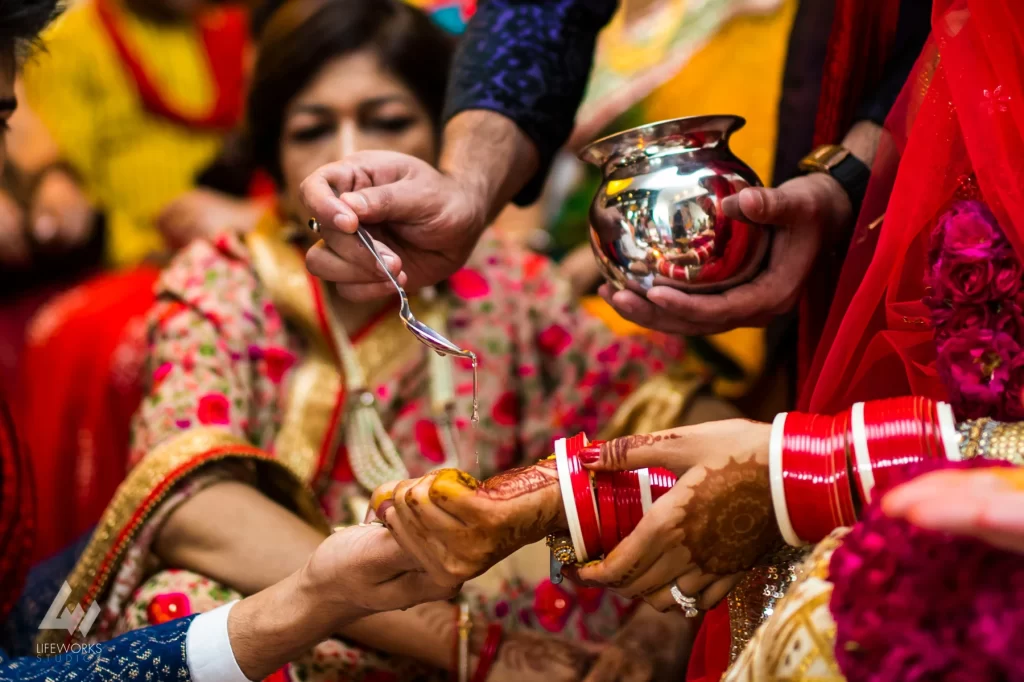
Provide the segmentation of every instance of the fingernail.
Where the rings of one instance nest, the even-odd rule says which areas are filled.
[[[579,451],[578,455],[582,464],[593,464],[599,461],[600,457],[600,445],[593,444],[586,447]]]
[[[358,220],[356,219],[347,212],[339,212],[334,218],[334,224],[337,228],[350,233],[358,223]]]
[[[765,207],[765,201],[762,192],[755,189],[747,189],[743,192],[749,192],[753,195],[754,199],[755,207],[758,212],[764,211]]]
[[[357,213],[364,212],[369,208],[366,200],[359,192],[351,192],[341,195],[341,199],[356,211]]]
[[[376,514],[377,518],[384,520],[386,517],[387,511],[391,509],[394,506],[392,500],[386,500],[381,503],[377,509]]]

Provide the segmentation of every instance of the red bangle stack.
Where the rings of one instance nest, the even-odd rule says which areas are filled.
[[[570,535],[575,534],[574,543],[578,540],[582,546],[582,557],[596,558],[613,550],[623,538],[633,531],[644,515],[644,492],[641,487],[641,478],[637,471],[592,473],[581,465],[580,452],[587,451],[595,455],[599,452],[600,440],[585,446],[584,436],[580,434],[564,440],[565,453],[564,470],[570,485],[563,487],[563,501],[566,505],[566,517],[570,525]],[[678,479],[670,470],[657,468],[644,471],[649,485],[650,500],[652,504],[669,490]],[[571,508],[567,498],[571,492]]]
[[[503,636],[503,626],[499,623],[491,623],[488,628],[486,638],[481,651],[477,667],[472,677],[471,682],[485,682],[490,671],[497,657],[497,653]]]
[[[945,455],[936,402],[920,397],[906,397],[861,403],[834,417],[795,413],[780,416],[773,428],[782,431],[769,453],[773,494],[782,494],[785,513],[777,507],[780,527],[788,541],[801,543],[818,542],[836,527],[854,524],[857,514],[856,498],[867,504],[875,493],[889,489],[897,468]]]
[[[923,397],[902,397],[864,403],[864,429],[867,449],[874,480],[874,487],[881,491],[888,490],[896,467],[901,467],[937,457],[943,452],[936,411],[936,403]],[[865,501],[870,501],[872,494],[866,490]]]

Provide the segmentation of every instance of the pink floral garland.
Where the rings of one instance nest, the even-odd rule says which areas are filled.
[[[931,293],[924,299],[931,311],[937,351],[937,370],[950,392],[949,398],[959,419],[967,419],[986,416],[1003,420],[1024,419],[1024,354],[1020,345],[1024,336],[1024,294],[1021,289],[1024,267],[988,208],[980,201],[958,201],[938,220],[933,232],[926,283]]]
[[[969,682],[1024,681],[1024,563],[1022,557],[976,540],[920,529],[903,520],[888,518],[874,503],[832,556],[829,575],[834,587],[829,607],[837,625],[835,657],[846,679],[869,682]],[[926,282],[937,351],[936,367],[949,391],[949,398],[959,418],[991,417],[1003,420],[1024,420],[1024,295],[1021,282],[1024,268],[989,209],[980,201],[958,201],[939,218],[933,231]],[[964,468],[1006,465],[986,460],[963,463],[930,463],[908,473],[907,479],[936,468]]]
[[[829,576],[834,585],[829,607],[837,625],[835,658],[847,680],[863,682],[1022,682],[1024,671],[1024,556],[992,547],[979,540],[921,529],[901,519],[888,518],[874,503],[832,556]],[[938,468],[965,468],[998,466],[1006,463],[975,460],[970,462],[927,464],[913,472],[910,477]]]

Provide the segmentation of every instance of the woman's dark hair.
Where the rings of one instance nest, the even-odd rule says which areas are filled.
[[[376,52],[383,68],[404,82],[422,104],[439,131],[449,68],[455,42],[422,12],[398,0],[285,0],[268,19],[260,31],[257,60],[250,89],[247,109],[248,133],[255,163],[269,172],[278,183],[282,182],[279,153],[285,107],[315,77],[327,62],[337,57],[368,48]]]
[[[18,55],[26,48],[36,44],[39,34],[58,14],[58,0],[0,0],[0,53],[6,59]]]

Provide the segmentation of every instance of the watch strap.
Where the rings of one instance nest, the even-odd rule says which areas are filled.
[[[852,154],[848,154],[845,158],[831,168],[830,173],[845,190],[851,203],[853,220],[856,220],[858,216],[865,197],[870,178],[870,171],[869,167]]]

